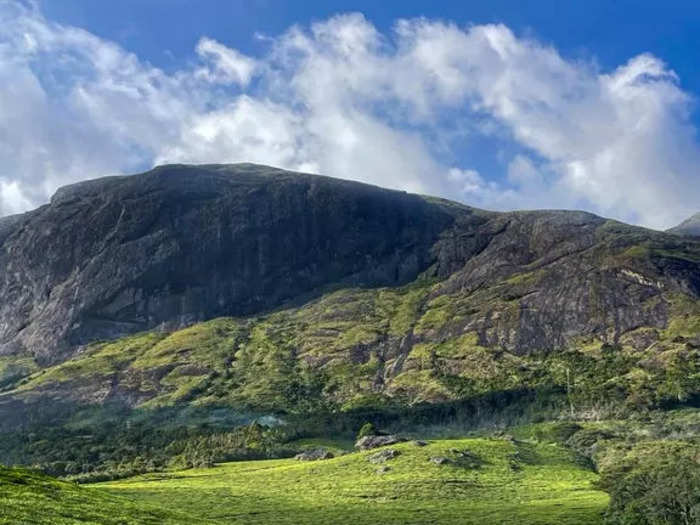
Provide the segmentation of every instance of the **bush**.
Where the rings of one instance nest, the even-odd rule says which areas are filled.
[[[358,440],[366,436],[378,435],[378,432],[374,425],[370,422],[366,422],[360,429],[357,435]]]
[[[639,453],[633,452],[624,460],[602,473],[599,486],[610,493],[611,499],[606,518],[608,523],[631,525],[700,525],[700,447],[688,444],[656,442],[651,448],[647,447]]]
[[[538,441],[547,442],[564,443],[576,433],[583,428],[575,422],[562,421],[564,422],[557,422],[541,424],[536,427],[534,432],[534,436]]]
[[[570,436],[566,443],[568,447],[572,449],[578,454],[589,459],[594,460],[594,456],[601,451],[605,449],[606,444],[613,440],[620,439],[620,437],[604,429],[588,428],[583,428]]]

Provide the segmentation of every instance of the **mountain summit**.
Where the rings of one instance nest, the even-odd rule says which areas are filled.
[[[668,232],[681,235],[696,236],[700,236],[700,211],[682,222],[676,226],[667,230]]]

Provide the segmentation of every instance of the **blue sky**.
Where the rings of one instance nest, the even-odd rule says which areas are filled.
[[[354,1],[320,0],[303,1],[247,0],[234,1],[216,0],[123,0],[117,2],[97,2],[93,0],[41,0],[42,9],[49,18],[63,23],[83,27],[100,36],[117,42],[160,67],[173,69],[179,61],[191,59],[195,45],[201,36],[206,35],[248,54],[261,52],[263,45],[254,37],[256,33],[277,35],[293,24],[305,25],[344,12],[362,12],[380,31],[390,30],[397,18],[425,17],[452,21],[460,25],[492,23],[504,23],[519,34],[528,34],[557,47],[562,54],[572,57],[596,58],[604,68],[612,68],[641,52],[650,52],[670,64],[679,75],[685,89],[700,93],[700,70],[697,66],[699,53],[700,3],[692,1],[592,0],[573,2],[554,0],[525,2],[508,0],[449,2],[427,1]]]
[[[485,208],[579,208],[656,228],[669,227],[700,208],[700,190],[697,95],[700,91],[699,48],[700,8],[696,2],[505,2],[402,2],[151,0],[92,1],[85,0],[0,1],[0,161],[0,215],[21,211],[46,201],[57,186],[85,178],[144,169],[161,162],[221,162],[254,161],[443,196]]]

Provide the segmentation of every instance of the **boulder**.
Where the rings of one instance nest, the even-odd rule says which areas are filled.
[[[332,453],[322,448],[316,448],[318,449],[313,449],[302,452],[296,455],[294,459],[301,461],[314,461],[319,460],[330,459],[334,457]]]
[[[423,447],[428,445],[428,442],[423,440],[414,440],[412,443],[416,446]]]
[[[443,465],[453,463],[451,462],[453,461],[446,457],[442,456],[438,456],[434,457],[430,457],[430,461],[436,464],[437,465]]]
[[[382,436],[374,435],[366,436],[359,439],[355,444],[355,448],[359,448],[361,450],[368,450],[379,447],[394,444],[405,441],[405,439],[395,435],[384,435]]]
[[[385,449],[380,451],[369,456],[368,461],[374,464],[383,463],[400,455],[400,452],[394,449]]]

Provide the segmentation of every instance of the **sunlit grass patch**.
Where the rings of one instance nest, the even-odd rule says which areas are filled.
[[[122,495],[133,501],[173,509],[186,509],[210,522],[273,523],[468,523],[575,524],[600,523],[602,513],[607,503],[607,495],[591,486],[597,478],[595,473],[578,465],[568,451],[556,445],[534,444],[497,439],[434,440],[422,448],[410,442],[390,446],[400,454],[378,466],[367,460],[375,451],[357,452],[318,462],[301,462],[290,459],[242,462],[222,464],[212,469],[146,475],[126,480],[95,485],[102,490]],[[481,459],[479,467],[466,467],[457,460],[464,450]],[[430,459],[445,456],[451,461],[440,466]],[[330,445],[317,441],[309,441],[309,445]]]

